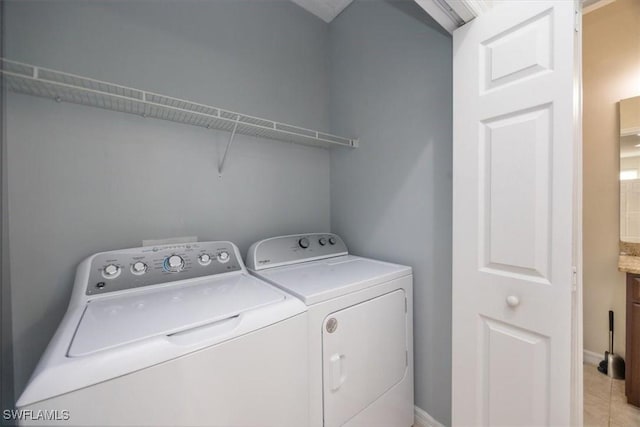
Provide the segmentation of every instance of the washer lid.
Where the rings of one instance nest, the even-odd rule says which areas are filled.
[[[139,292],[91,301],[87,304],[68,352],[70,357],[83,356],[99,351],[158,335],[167,335],[230,318],[253,309],[282,301],[286,298],[281,292],[253,277],[243,274],[219,279],[207,279],[196,283],[143,292]]]
[[[254,273],[301,299],[308,305],[313,304],[337,297],[398,278],[412,273],[411,267],[354,256],[349,255],[264,270]]]

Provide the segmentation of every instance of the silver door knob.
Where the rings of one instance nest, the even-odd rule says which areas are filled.
[[[517,296],[511,295],[506,298],[507,305],[508,305],[513,308],[519,306],[520,302],[519,298]]]

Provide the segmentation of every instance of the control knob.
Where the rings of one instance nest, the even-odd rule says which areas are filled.
[[[309,238],[304,237],[300,239],[299,239],[298,243],[301,248],[305,249],[309,247],[310,243],[308,239]]]
[[[200,264],[203,265],[207,265],[211,262],[211,258],[209,254],[203,253],[205,254],[201,254],[198,258]]]
[[[319,240],[319,244],[322,246],[325,246],[327,242],[327,239],[325,237],[321,237]]]
[[[140,261],[137,262],[136,262],[132,265],[131,269],[134,274],[142,274],[146,272],[147,266],[146,264]]]
[[[335,237],[331,236],[333,237],[329,237],[329,242],[331,245],[335,245],[337,241]]]
[[[120,271],[120,267],[114,264],[110,264],[106,266],[105,266],[103,270],[103,276],[106,278],[114,278],[119,275]]]
[[[226,251],[221,251],[217,256],[218,261],[222,263],[226,263],[230,258],[229,253]]]
[[[167,258],[166,257],[164,264],[165,270],[173,272],[177,272],[181,271],[184,265],[184,261],[182,257],[178,255],[173,255]]]

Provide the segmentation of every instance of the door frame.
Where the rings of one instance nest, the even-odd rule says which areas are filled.
[[[583,105],[582,54],[582,1],[574,0],[575,17],[574,24],[575,43],[574,48],[575,73],[574,78],[574,105],[573,109],[574,145],[574,185],[573,240],[574,289],[572,300],[572,376],[572,399],[571,415],[576,425],[583,425],[584,388],[583,383],[583,358],[584,354],[583,335],[583,150],[582,127]]]

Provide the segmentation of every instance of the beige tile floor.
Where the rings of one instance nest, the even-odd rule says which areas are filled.
[[[627,404],[624,389],[624,380],[614,380],[598,372],[595,365],[584,364],[584,426],[627,427],[636,427],[640,426],[640,408]]]

